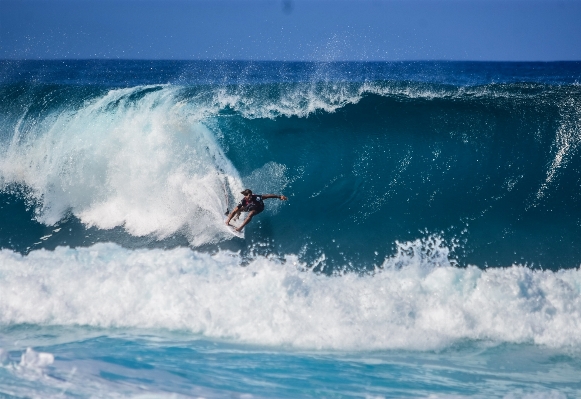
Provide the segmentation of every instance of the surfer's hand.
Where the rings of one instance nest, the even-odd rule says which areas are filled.
[[[279,197],[280,200],[286,200],[289,198],[285,197],[287,196],[281,195]]]

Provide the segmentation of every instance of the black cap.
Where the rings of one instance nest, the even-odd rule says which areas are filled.
[[[252,191],[249,189],[245,189],[245,190],[240,193],[244,195],[252,194]]]

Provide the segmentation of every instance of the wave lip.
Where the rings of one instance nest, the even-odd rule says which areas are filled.
[[[264,345],[340,350],[366,350],[389,349],[433,350],[448,347],[464,340],[484,340],[496,343],[531,343],[566,349],[581,347],[581,271],[577,269],[561,270],[557,272],[534,270],[521,266],[483,270],[476,267],[458,268],[447,260],[448,250],[436,239],[399,244],[397,255],[385,260],[383,267],[368,275],[344,274],[330,277],[306,271],[295,256],[288,256],[285,263],[266,258],[256,258],[246,267],[239,267],[240,258],[233,253],[222,251],[213,256],[182,248],[171,250],[126,250],[114,244],[98,244],[92,247],[75,249],[60,247],[53,252],[41,250],[22,256],[7,250],[0,252],[0,323],[7,325],[26,323],[58,325],[82,325],[99,327],[156,328],[187,331],[208,337]]]

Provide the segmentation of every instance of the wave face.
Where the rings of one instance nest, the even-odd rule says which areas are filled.
[[[581,138],[581,63],[520,64],[488,63],[365,63],[319,64],[304,63],[118,62],[3,62],[0,89],[0,174],[3,226],[0,235],[0,246],[24,253],[40,248],[53,249],[61,245],[84,246],[108,240],[130,248],[164,248],[186,245],[205,251],[229,249],[249,260],[258,255],[282,258],[291,253],[316,270],[331,273],[345,269],[360,272],[373,270],[396,252],[398,243],[437,237],[449,250],[449,259],[457,265],[498,266],[525,264],[553,269],[577,267],[580,261],[581,215],[578,198],[581,169],[578,154]],[[223,225],[224,214],[239,198],[244,186],[263,193],[285,193],[290,201],[267,200],[267,209],[247,227],[244,240],[232,236]]]

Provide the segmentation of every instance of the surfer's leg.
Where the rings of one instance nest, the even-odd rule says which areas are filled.
[[[239,232],[244,228],[244,226],[248,224],[256,213],[258,213],[254,210],[251,210],[248,215],[247,217],[241,225],[237,228],[235,230]]]

